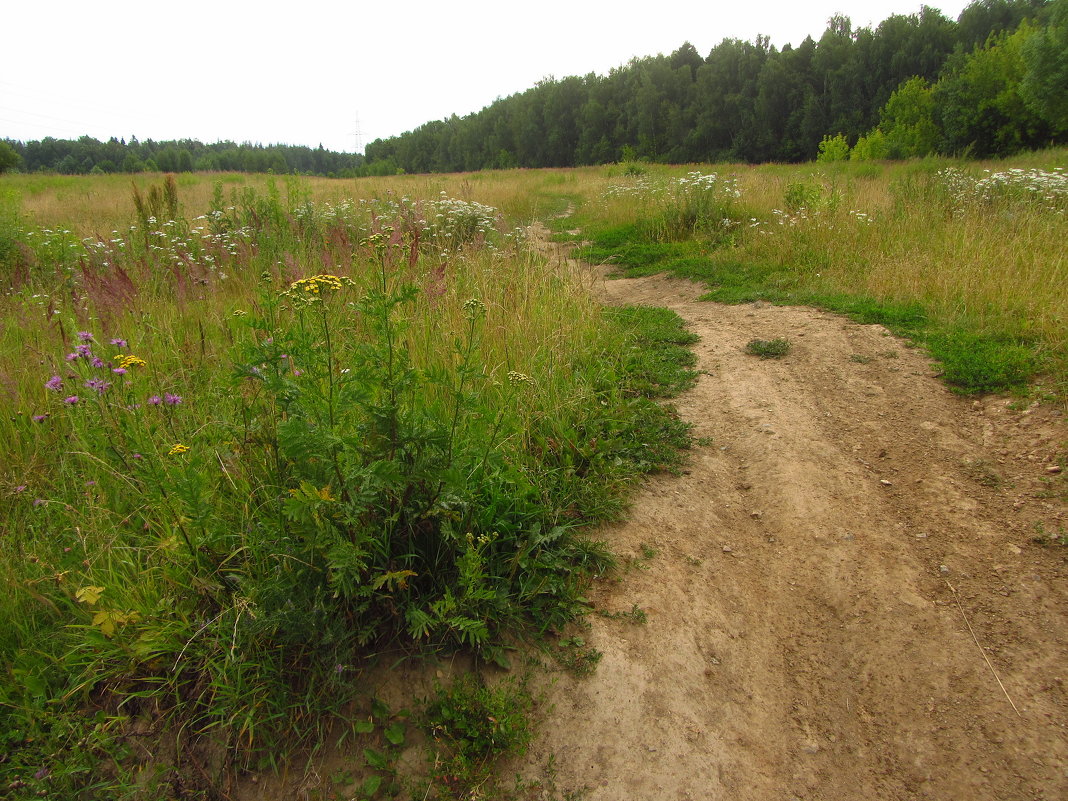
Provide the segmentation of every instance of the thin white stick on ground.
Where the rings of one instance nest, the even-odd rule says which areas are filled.
[[[985,650],[980,644],[961,603],[957,592],[953,586],[949,581],[944,579],[947,585],[953,593],[954,599],[965,621],[967,627],[975,643],[982,654],[987,665],[1003,692],[1006,698],[1018,716],[1022,717],[1022,714],[1012,700],[987,655]]]

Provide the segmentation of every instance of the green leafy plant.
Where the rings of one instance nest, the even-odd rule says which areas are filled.
[[[532,736],[530,715],[535,701],[524,679],[509,677],[490,686],[474,674],[465,674],[447,688],[440,688],[426,708],[425,727],[435,746],[430,784],[424,797],[446,799],[468,799],[472,790],[486,783],[496,760],[509,756],[519,756],[525,753]]]

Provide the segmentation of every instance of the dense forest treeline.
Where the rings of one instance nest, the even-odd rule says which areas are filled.
[[[156,171],[168,172],[227,171],[252,173],[303,174],[343,177],[356,176],[363,162],[363,156],[304,146],[274,144],[270,145],[224,142],[205,144],[196,140],[161,141],[112,138],[104,143],[87,135],[74,140],[47,138],[25,143],[9,140],[0,141],[0,171],[12,166],[27,172],[43,171],[73,174]]]
[[[917,15],[893,15],[874,28],[854,29],[848,17],[833,16],[821,38],[776,50],[764,36],[753,42],[725,39],[704,58],[688,42],[671,54],[636,59],[604,76],[551,78],[522,93],[502,99],[474,114],[429,123],[402,135],[368,144],[366,171],[442,172],[515,167],[567,167],[638,158],[671,163],[730,160],[754,162],[807,160],[816,157],[823,139],[841,134],[847,148],[861,140],[857,157],[904,157],[934,152],[990,157],[1050,144],[1068,134],[1068,0],[977,0],[954,21],[925,6]]]

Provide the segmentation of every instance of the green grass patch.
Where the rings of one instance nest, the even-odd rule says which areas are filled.
[[[687,346],[698,341],[698,337],[685,329],[683,322],[677,314],[665,308],[637,306],[605,308],[605,318],[626,332],[629,343],[621,358],[625,389],[631,394],[653,398],[671,397],[693,386],[698,374],[692,369],[697,358]]]
[[[1039,370],[1039,360],[1031,344],[1003,336],[977,334],[965,331],[952,330],[936,332],[925,337],[924,343],[931,354],[940,364],[943,378],[957,391],[963,394],[970,394],[1023,389]]]
[[[791,346],[788,340],[781,338],[771,340],[753,339],[748,342],[744,350],[748,354],[760,357],[762,359],[776,359],[785,357],[790,351]]]

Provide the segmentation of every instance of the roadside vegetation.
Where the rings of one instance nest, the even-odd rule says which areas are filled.
[[[589,524],[619,516],[637,475],[678,465],[689,434],[668,408],[651,400],[688,381],[687,357],[662,357],[671,340],[689,341],[677,322],[654,310],[600,311],[580,277],[538,255],[496,207],[439,190],[418,196],[386,191],[316,200],[304,183],[229,186],[209,179],[194,202],[171,175],[124,191],[127,211],[101,227],[36,222],[24,186],[4,184],[0,366],[3,387],[0,568],[7,591],[0,602],[0,719],[2,796],[102,798],[216,793],[227,777],[321,744],[335,722],[352,735],[383,738],[360,786],[366,798],[390,790],[391,760],[405,735],[401,719],[386,712],[351,718],[370,690],[360,678],[374,663],[469,653],[480,663],[511,664],[518,645],[560,630],[587,611],[584,588],[613,565],[610,545],[591,538]],[[427,726],[440,728],[455,698],[496,698],[469,685],[466,697],[444,688]],[[443,779],[432,787],[438,797],[461,797],[461,785]],[[456,775],[486,778],[480,761]],[[88,196],[109,185],[84,181]],[[474,752],[460,742],[456,760]]]
[[[1062,243],[1068,231],[1068,181],[1064,150],[1049,150],[1011,160],[982,163],[929,159],[897,164],[817,163],[799,166],[719,166],[695,172],[633,164],[603,177],[575,218],[557,223],[558,230],[582,228],[580,257],[617,266],[624,275],[640,275],[665,270],[708,285],[707,299],[730,303],[758,301],[812,305],[845,313],[864,323],[879,323],[921,345],[939,362],[946,381],[958,392],[1027,391],[1064,402],[1068,395],[1068,267]]]

